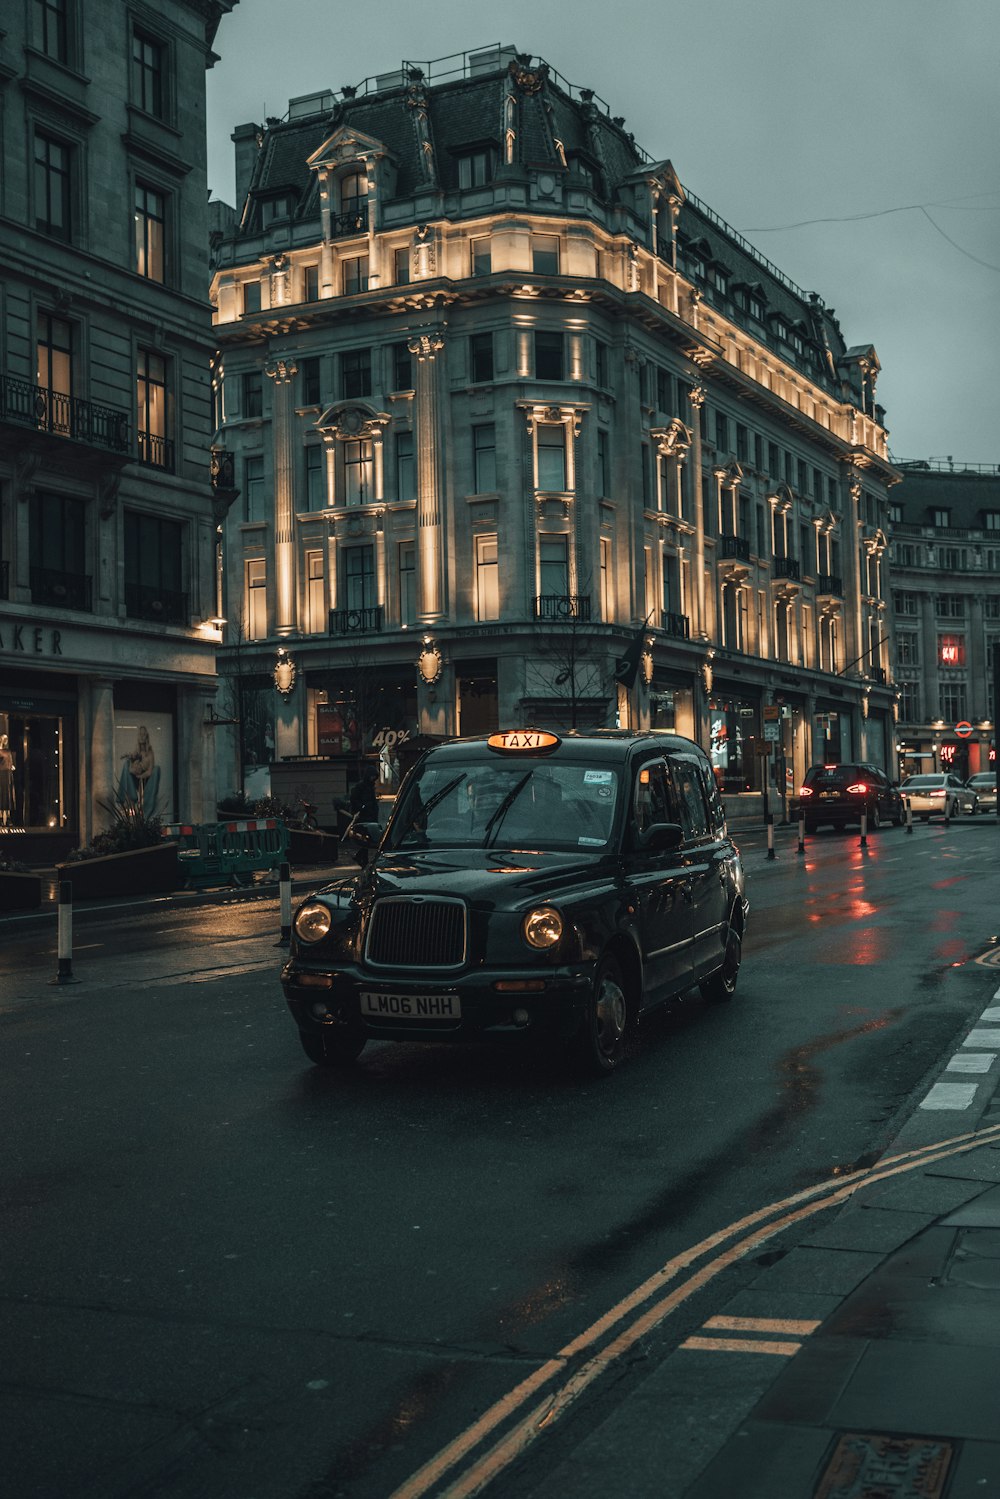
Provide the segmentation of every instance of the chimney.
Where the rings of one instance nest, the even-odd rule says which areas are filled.
[[[257,161],[263,138],[262,128],[256,123],[247,123],[236,127],[231,136],[235,146],[235,191],[237,216],[241,217]]]

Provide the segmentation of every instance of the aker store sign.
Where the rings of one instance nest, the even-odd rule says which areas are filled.
[[[0,651],[19,655],[57,657],[62,657],[61,630],[50,626],[35,625],[27,622],[16,622],[0,617]]]

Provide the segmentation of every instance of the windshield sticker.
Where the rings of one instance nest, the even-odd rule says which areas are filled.
[[[578,845],[593,846],[603,846],[606,840],[588,836],[580,836],[578,839]]]
[[[609,771],[595,770],[587,770],[584,774],[584,785],[608,784],[612,781],[613,772]]]

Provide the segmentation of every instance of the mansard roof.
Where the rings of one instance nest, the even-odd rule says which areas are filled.
[[[458,76],[446,75],[443,81],[425,80],[421,68],[406,64],[401,71],[340,94],[316,95],[317,114],[304,118],[296,111],[285,121],[269,121],[249,190],[258,195],[286,188],[297,192],[299,218],[316,212],[316,181],[309,162],[337,130],[380,143],[394,161],[393,199],[405,199],[420,191],[457,191],[460,157],[471,149],[490,146],[496,151],[495,177],[514,177],[528,170],[567,171],[575,158],[584,158],[599,174],[599,194],[608,204],[630,201],[632,183],[658,175],[670,192],[680,189],[679,235],[690,243],[697,242],[704,260],[725,267],[734,283],[758,287],[770,312],[798,325],[817,348],[831,375],[847,351],[836,317],[815,293],[804,292],[702,203],[682,189],[670,161],[652,161],[625,128],[624,117],[614,117],[590,89],[573,89],[541,60],[505,46],[488,54],[464,55]],[[487,57],[486,66],[470,67],[477,57]]]

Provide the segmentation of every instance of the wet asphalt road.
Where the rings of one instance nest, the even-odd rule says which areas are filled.
[[[771,864],[758,837],[743,840],[752,909],[739,990],[732,1006],[708,1007],[695,997],[648,1024],[639,1047],[613,1079],[585,1084],[521,1048],[368,1047],[353,1075],[320,1075],[302,1057],[276,981],[277,901],[241,901],[180,911],[166,901],[127,921],[77,921],[74,988],[54,989],[54,923],[5,923],[0,931],[0,1082],[4,1102],[0,1261],[0,1463],[19,1498],[384,1499],[479,1414],[678,1251],[745,1214],[881,1151],[956,1035],[996,988],[996,971],[976,964],[997,931],[995,874],[1000,835],[994,818],[873,833],[864,852],[855,835],[819,834],[801,858],[786,831]],[[634,1365],[613,1373],[491,1493],[523,1496],[643,1371]],[[644,1346],[646,1362],[673,1345],[732,1293],[731,1277]]]

